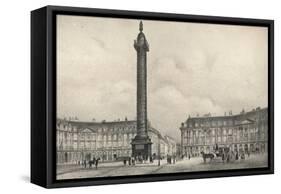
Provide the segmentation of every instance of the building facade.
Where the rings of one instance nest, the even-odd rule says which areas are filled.
[[[231,112],[228,116],[212,116],[209,114],[202,117],[190,117],[180,126],[181,136],[181,154],[185,156],[189,155],[194,156],[199,156],[202,151],[206,153],[213,152],[216,147],[227,147],[231,150],[240,152],[261,153],[267,152],[268,140],[268,108],[261,109],[259,107],[248,112],[243,111],[239,114],[233,116]]]
[[[56,127],[57,135],[57,163],[60,164],[67,164],[65,163],[74,164],[79,162],[77,161],[88,160],[99,157],[103,161],[112,161],[117,160],[123,157],[130,157],[132,154],[132,148],[131,144],[132,140],[137,134],[136,121],[131,121],[101,122],[91,122],[71,121],[63,119],[58,119]],[[171,155],[176,153],[176,143],[174,139],[168,136],[164,136],[157,130],[152,127],[148,123],[148,134],[152,142],[152,154],[155,158],[159,156],[164,157],[168,154]]]

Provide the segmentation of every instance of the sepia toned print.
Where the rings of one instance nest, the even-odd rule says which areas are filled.
[[[268,37],[268,28],[259,27],[197,23],[107,18],[57,15],[57,124],[56,151],[57,179],[68,179],[151,174],[235,169],[268,167]]]

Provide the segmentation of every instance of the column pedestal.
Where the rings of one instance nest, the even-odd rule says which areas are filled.
[[[137,157],[142,157],[142,159],[146,160],[150,157],[152,153],[151,152],[151,147],[152,143],[150,138],[148,137],[140,137],[136,136],[132,141],[132,156]]]

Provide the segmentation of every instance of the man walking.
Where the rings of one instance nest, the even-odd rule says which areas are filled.
[[[95,162],[95,166],[97,170],[98,166],[98,165],[100,158],[97,158]]]

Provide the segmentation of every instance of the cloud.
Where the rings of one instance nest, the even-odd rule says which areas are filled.
[[[124,81],[120,81],[113,84],[110,82],[106,82],[98,84],[94,89],[85,85],[79,88],[68,87],[64,87],[64,88],[59,99],[60,111],[66,114],[63,116],[70,116],[76,115],[81,120],[89,120],[90,118],[94,118],[98,121],[105,120],[115,120],[119,118],[125,118],[126,115],[129,119],[134,119],[132,115],[135,115],[135,106],[132,106],[136,103],[135,94],[135,86],[128,82]],[[67,111],[64,110],[67,106]]]
[[[240,112],[242,108],[249,110],[257,106],[267,106],[267,29],[260,27],[204,24],[177,22],[165,22],[144,20],[144,32],[150,45],[150,50],[147,57],[148,111],[149,121],[158,129],[176,138],[180,137],[179,128],[180,124],[190,115],[210,113],[218,115],[222,115],[230,110],[234,113]],[[58,21],[58,50],[57,66],[58,78],[58,115],[78,116],[82,120],[88,120],[94,118],[98,120],[115,120],[126,116],[130,119],[135,119],[136,113],[136,52],[133,46],[133,41],[137,37],[139,20],[131,20],[93,17],[59,16]]]
[[[175,133],[179,133],[179,129],[180,123],[186,120],[189,114],[195,115],[196,114],[207,113],[206,110],[211,110],[215,112],[222,112],[223,108],[213,103],[212,100],[207,97],[203,98],[195,96],[186,96],[174,86],[168,85],[158,89],[152,93],[149,94],[148,101],[149,118],[153,121],[153,124],[160,128],[168,134],[175,137]]]

